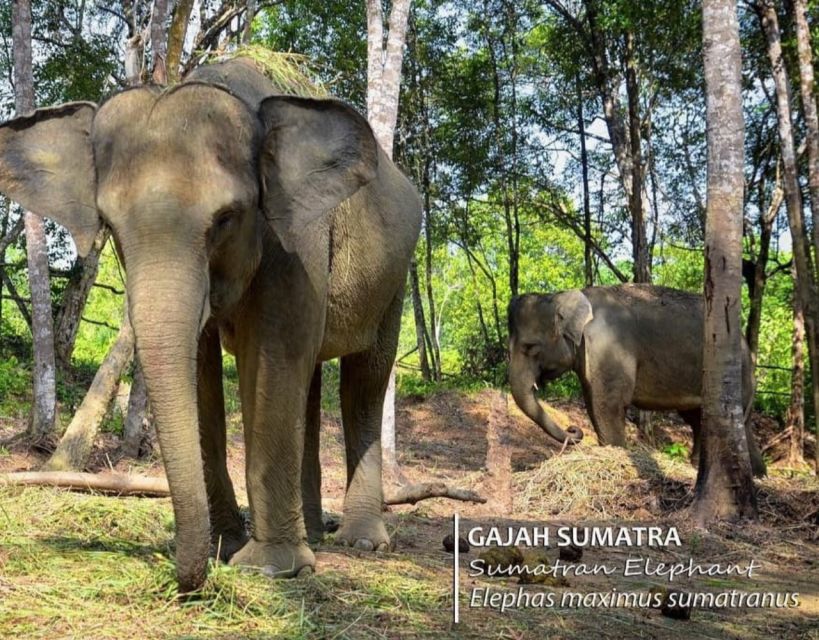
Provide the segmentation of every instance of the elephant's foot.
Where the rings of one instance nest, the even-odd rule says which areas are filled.
[[[305,505],[303,510],[308,542],[312,544],[316,543],[320,543],[323,539],[325,528],[322,515],[322,511],[320,507],[316,508],[311,508]]]
[[[257,568],[262,574],[276,578],[287,578],[313,574],[315,567],[315,557],[311,549],[304,543],[275,543],[261,542],[251,538],[230,560],[230,565],[239,565]]]
[[[365,551],[384,551],[390,549],[390,539],[381,517],[353,518],[345,515],[341,526],[335,536],[336,544],[348,546]]]
[[[212,550],[213,556],[224,562],[226,562],[247,543],[249,537],[243,529],[241,532],[214,532],[212,535]]]

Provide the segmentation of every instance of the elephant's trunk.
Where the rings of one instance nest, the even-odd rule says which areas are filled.
[[[207,272],[204,257],[191,259],[197,252],[189,247],[177,254],[176,263],[156,260],[141,260],[126,253],[130,315],[135,332],[137,349],[157,426],[157,431],[173,504],[176,528],[176,559],[178,583],[181,592],[195,591],[204,584],[210,545],[210,528],[207,497],[199,435],[196,390],[196,370],[198,335],[206,312]],[[180,259],[188,260],[188,264],[179,264]]]
[[[568,440],[570,444],[578,443],[583,437],[582,431],[575,427],[570,427],[568,432],[563,430],[553,421],[542,407],[535,394],[535,375],[530,365],[518,361],[525,356],[519,355],[513,355],[510,370],[510,384],[513,397],[518,407],[546,433],[557,441],[563,443]]]

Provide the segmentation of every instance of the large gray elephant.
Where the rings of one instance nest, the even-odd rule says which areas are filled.
[[[88,251],[101,221],[109,225],[126,269],[130,315],[152,405],[175,513],[177,576],[183,592],[203,584],[209,552],[218,544],[230,562],[257,566],[274,575],[293,576],[316,563],[305,539],[322,535],[318,441],[321,362],[341,355],[341,405],[346,446],[347,484],[342,523],[336,540],[366,550],[384,548],[390,541],[382,519],[380,424],[384,396],[397,344],[405,278],[420,227],[421,205],[415,189],[380,149],[365,119],[344,102],[278,95],[251,61],[239,59],[202,68],[174,88],[141,87],[121,92],[101,104],[75,103],[43,109],[0,126],[0,190],[27,208],[67,226],[81,255]],[[236,355],[246,446],[246,477],[253,534],[248,540],[227,471],[220,341]]]
[[[574,427],[565,432],[545,413],[536,396],[537,385],[555,379],[570,370],[576,373],[581,383],[586,406],[600,444],[625,446],[625,409],[630,404],[644,410],[676,410],[693,429],[694,441],[692,460],[698,460],[700,439],[703,332],[703,296],[667,288],[640,283],[566,291],[550,295],[527,294],[512,299],[508,312],[510,343],[510,385],[516,405],[555,440],[577,442],[582,438],[582,432]],[[747,348],[743,341],[743,407],[749,408],[752,401],[753,387],[751,363]],[[746,420],[746,432],[753,470],[756,475],[765,475],[765,466]]]

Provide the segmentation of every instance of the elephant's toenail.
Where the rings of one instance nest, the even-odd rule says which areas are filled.
[[[357,540],[354,545],[354,548],[359,550],[366,551],[373,551],[374,547],[373,543],[370,540],[362,538]]]
[[[314,567],[308,565],[301,568],[296,576],[300,578],[309,576],[314,574]]]
[[[375,551],[380,552],[388,551],[389,549],[389,544],[385,542],[381,542],[377,547]]]

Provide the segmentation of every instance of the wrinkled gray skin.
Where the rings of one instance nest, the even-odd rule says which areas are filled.
[[[186,83],[169,90],[145,87],[121,92],[101,105],[75,103],[38,111],[0,126],[0,190],[26,207],[66,225],[82,254],[87,252],[101,220],[110,225],[126,269],[130,315],[154,413],[175,513],[178,581],[183,592],[198,588],[204,582],[208,553],[217,546],[231,562],[261,567],[265,573],[289,577],[314,566],[315,558],[305,540],[322,536],[318,440],[321,361],[341,355],[341,395],[348,477],[339,541],[368,551],[390,543],[382,518],[380,427],[384,395],[397,344],[404,280],[420,227],[421,211],[416,191],[378,147],[364,118],[342,102],[277,96],[251,62],[239,60],[199,69]],[[225,419],[221,373],[220,340],[237,358],[245,436],[252,535],[248,540],[225,464]]]
[[[527,294],[513,299],[509,307],[510,357],[509,379],[513,396],[520,409],[549,435],[559,441],[578,442],[583,436],[576,427],[565,433],[544,411],[536,396],[536,386],[572,370],[581,381],[586,406],[600,444],[625,446],[625,409],[630,404],[644,410],[676,410],[694,430],[692,461],[698,461],[700,444],[703,308],[702,296],[658,286],[637,284],[566,291],[552,295]],[[748,408],[752,400],[753,386],[749,354],[743,340],[743,405]],[[746,421],[746,431],[753,470],[756,475],[765,475],[765,466]]]

